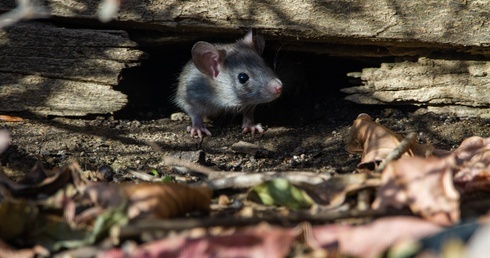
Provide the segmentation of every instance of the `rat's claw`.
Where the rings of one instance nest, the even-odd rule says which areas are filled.
[[[203,127],[192,126],[188,126],[187,129],[188,133],[189,131],[192,138],[193,137],[197,134],[197,135],[201,140],[203,137],[203,132],[205,136],[206,135],[211,136],[211,134],[209,130],[207,128]]]
[[[256,132],[260,134],[261,134],[265,131],[264,130],[260,124],[255,124],[257,125],[243,126],[243,130],[242,133],[245,134],[249,133],[249,131],[251,135],[254,135],[255,133]]]

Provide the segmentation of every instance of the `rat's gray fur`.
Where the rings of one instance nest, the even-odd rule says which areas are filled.
[[[247,34],[245,38],[231,44],[213,44],[220,54],[219,74],[215,77],[205,74],[198,69],[192,60],[187,63],[180,75],[175,99],[175,103],[187,113],[192,118],[192,126],[191,135],[196,133],[201,137],[201,130],[209,135],[202,122],[202,117],[211,116],[223,111],[244,112],[243,128],[245,133],[249,131],[253,133],[255,128],[258,132],[263,132],[259,125],[254,125],[253,110],[257,104],[269,102],[278,97],[282,89],[282,84],[271,69],[265,63],[257,51],[261,51],[260,46],[264,42],[251,42],[252,36]],[[239,82],[238,77],[239,73],[245,73],[249,76],[249,80],[243,84]],[[260,44],[257,50],[256,44]]]

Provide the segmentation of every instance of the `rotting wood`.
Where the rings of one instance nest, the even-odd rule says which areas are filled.
[[[448,60],[421,58],[416,62],[383,63],[380,68],[364,68],[361,73],[351,73],[350,76],[361,78],[363,85],[344,89],[342,91],[350,95],[345,99],[362,104],[406,104],[427,106],[429,111],[437,113],[454,114],[460,116],[466,116],[490,118],[490,61],[460,60]]]
[[[102,114],[109,113],[119,110],[127,104],[127,95],[113,89],[119,82],[122,69],[139,65],[141,59],[145,57],[143,52],[136,49],[137,45],[129,39],[125,31],[110,30],[70,29],[56,27],[49,24],[36,22],[27,22],[10,27],[0,31],[0,111],[28,111],[42,115],[79,116],[90,114]]]

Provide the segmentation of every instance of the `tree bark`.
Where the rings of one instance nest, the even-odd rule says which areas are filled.
[[[42,115],[82,116],[89,114],[103,114],[120,110],[127,102],[127,96],[120,92],[113,90],[111,86],[118,85],[121,69],[139,64],[140,59],[144,57],[143,52],[135,49],[137,44],[129,40],[124,31],[77,29],[65,29],[42,23],[31,22],[16,25],[0,32],[0,96],[0,111],[29,111]]]

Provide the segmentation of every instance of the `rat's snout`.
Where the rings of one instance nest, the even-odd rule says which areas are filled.
[[[276,78],[268,82],[267,87],[271,92],[271,93],[279,95],[281,94],[283,87],[282,82],[278,79]]]

